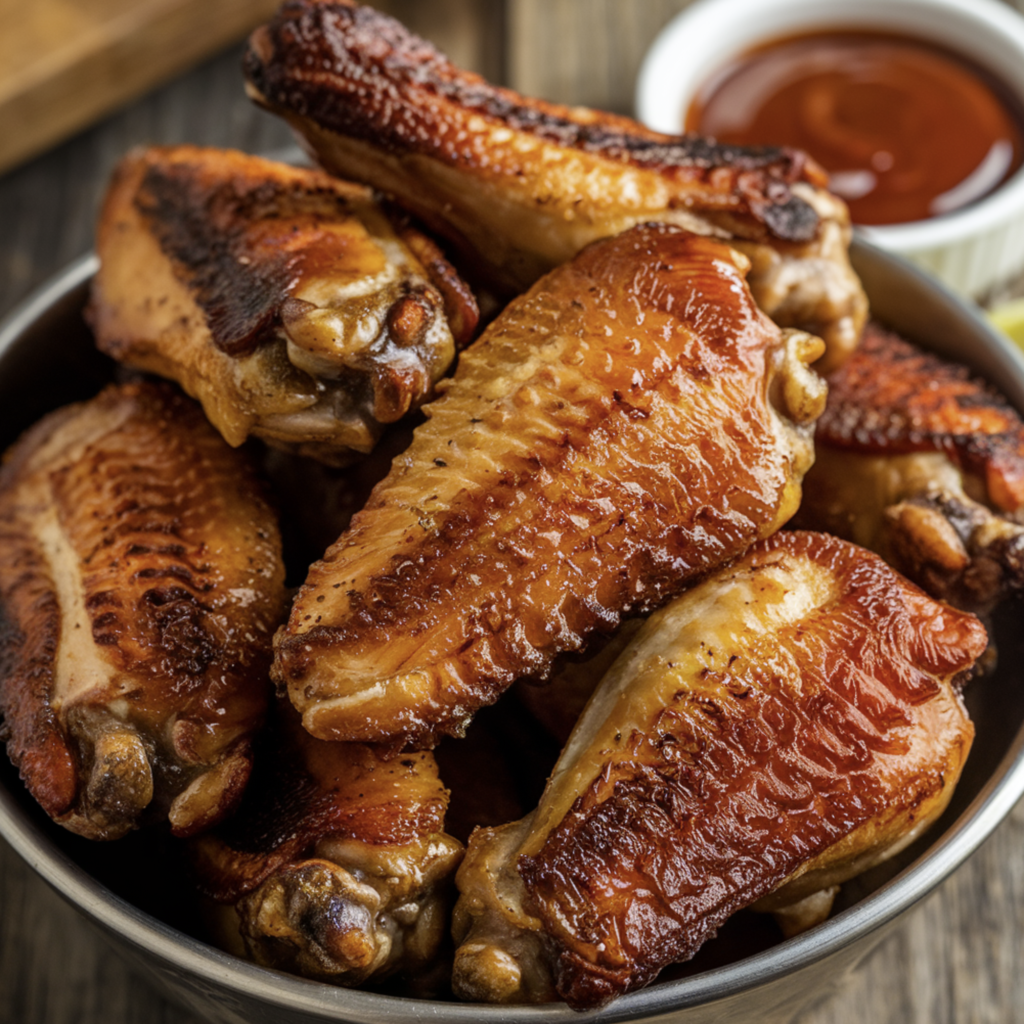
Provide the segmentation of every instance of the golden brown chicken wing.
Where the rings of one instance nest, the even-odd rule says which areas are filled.
[[[461,730],[472,714],[524,674],[542,678],[558,653],[579,649],[594,630],[610,631],[629,611],[649,609],[786,522],[799,502],[801,477],[811,458],[810,425],[825,401],[821,381],[806,365],[822,350],[820,340],[798,332],[782,332],[756,308],[743,281],[746,259],[722,243],[665,225],[646,225],[593,245],[514,302],[464,354],[442,397],[424,409],[429,419],[337,543],[315,564],[294,603],[289,623],[277,636],[275,670],[312,733],[323,738],[422,744]]]
[[[733,240],[753,261],[750,286],[761,308],[784,326],[798,326],[826,339],[829,361],[837,364],[856,343],[866,312],[866,298],[848,262],[849,222],[845,204],[825,191],[826,175],[801,153],[777,149],[741,149],[692,136],[674,137],[657,134],[627,118],[525,98],[458,69],[432,47],[378,11],[344,1],[293,0],[252,36],[244,65],[253,99],[290,121],[326,170],[385,191],[462,249],[492,284],[518,293],[591,242],[646,221],[663,221]]]
[[[90,314],[100,348],[126,364],[173,378],[202,403],[209,418],[233,446],[249,436],[340,463],[371,449],[382,429],[428,398],[453,359],[456,343],[468,340],[476,325],[476,301],[432,243],[409,227],[394,228],[365,187],[232,151],[182,146],[134,151],[115,170],[98,225],[97,248],[101,264],[94,283]]]
[[[898,851],[920,833],[947,805],[974,735],[957,684],[986,647],[985,631],[974,617],[933,601],[868,551],[826,535],[783,532],[757,545],[735,565],[719,572],[652,616],[600,684],[563,752],[536,812],[516,824],[474,832],[457,880],[455,989],[463,998],[500,1002],[538,1001],[560,995],[576,1008],[590,1008],[647,983],[667,964],[689,958],[732,912],[771,895],[767,909],[800,902]]]
[[[176,835],[190,835],[220,819],[237,802],[251,769],[250,738],[263,719],[269,688],[270,638],[283,612],[283,572],[276,523],[246,457],[228,447],[205,420],[200,409],[169,385],[135,384],[109,388],[90,402],[58,410],[36,425],[9,451],[0,476],[0,702],[8,751],[33,795],[52,818],[71,830],[95,839],[115,838],[149,819],[167,818]]]
[[[316,741],[304,730],[290,706],[281,705],[275,727],[259,746],[253,779],[237,815],[191,843],[191,862],[200,887],[216,900],[235,905],[241,932],[250,958],[263,965],[349,986],[424,967],[432,961],[448,928],[453,876],[462,854],[462,844],[443,832],[448,795],[439,779],[433,756],[423,751],[388,761],[370,745]]]
[[[970,374],[967,368],[944,360],[873,324],[866,332],[861,347],[842,368],[830,377],[828,406],[817,426],[817,460],[805,483],[805,499],[795,521],[806,528],[823,529],[871,548],[933,595],[971,611],[984,612],[1006,594],[1024,589],[1024,422],[1000,395]]]

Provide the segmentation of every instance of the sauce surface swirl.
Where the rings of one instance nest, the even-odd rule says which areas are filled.
[[[923,41],[886,33],[844,30],[812,33],[768,42],[738,57],[707,82],[689,108],[684,127],[724,142],[745,145],[787,145],[806,150],[830,172],[830,188],[848,202],[854,223],[873,225],[911,222],[950,213],[985,196],[1017,170],[1024,159],[1024,114],[1003,85],[959,56]]]

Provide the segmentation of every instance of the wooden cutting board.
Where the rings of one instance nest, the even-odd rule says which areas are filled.
[[[279,6],[279,0],[0,0],[0,172],[39,152],[125,102],[243,36]]]

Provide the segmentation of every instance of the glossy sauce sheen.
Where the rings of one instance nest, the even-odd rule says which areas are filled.
[[[686,114],[685,129],[711,135],[723,143],[746,145],[768,143],[798,147],[807,151],[830,172],[830,188],[848,202],[854,223],[877,225],[917,221],[948,213],[982,198],[1020,167],[1024,154],[1024,110],[1011,103],[1004,87],[957,55],[918,40],[881,33],[844,31],[811,34],[773,41],[743,55],[708,81]]]
[[[311,119],[328,131],[369,143],[393,154],[416,154],[469,170],[494,181],[522,178],[522,167],[533,162],[542,141],[550,143],[558,157],[554,175],[573,153],[575,166],[588,155],[601,164],[652,170],[672,181],[720,209],[761,222],[781,238],[808,242],[818,229],[818,219],[813,209],[790,192],[791,183],[821,180],[820,168],[809,167],[804,156],[775,148],[743,153],[700,139],[665,136],[650,131],[628,119],[528,99],[455,67],[429,44],[374,8],[345,2],[325,3],[313,0],[286,2],[272,22],[255,32],[244,60],[244,71],[259,101]],[[533,200],[563,206],[567,192],[552,189],[550,176]],[[411,208],[423,217],[422,179]],[[612,188],[599,203],[619,199],[619,190]],[[437,226],[442,233],[452,228],[442,219]],[[636,203],[635,182],[627,202]],[[538,276],[518,282],[520,289]]]
[[[347,203],[343,189],[331,190],[319,178],[282,180],[248,177],[235,168],[209,167],[197,157],[194,161],[152,159],[145,168],[135,204],[193,289],[209,324],[213,342],[229,355],[241,356],[274,339],[274,328],[280,324],[280,308],[305,280],[330,273],[343,285],[383,273],[386,267],[385,254],[355,213],[365,197],[353,187]]]
[[[201,402],[210,421],[234,447],[253,434],[275,445],[341,465],[372,449],[383,428],[426,400],[454,357],[456,342],[466,342],[476,329],[476,301],[432,241],[405,223],[393,224],[369,190],[310,169],[293,167],[235,151],[183,145],[133,150],[118,163],[96,227],[99,264],[87,313],[101,350],[128,366],[173,379]]]

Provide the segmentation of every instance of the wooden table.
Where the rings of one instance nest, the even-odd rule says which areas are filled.
[[[1002,1024],[1024,1018],[1024,810],[1021,804],[974,857],[921,906],[904,919],[847,985],[845,996],[813,1010],[805,1024]],[[90,246],[96,207],[113,163],[128,147],[147,142],[225,145],[264,153],[290,144],[290,135],[279,122],[252,107],[243,96],[237,46],[27,165],[0,177],[0,313]],[[638,60],[655,32],[686,0],[647,0],[626,4],[608,0],[395,0],[386,6],[461,62],[491,77],[547,98],[628,111]],[[89,927],[0,841],[0,1024],[200,1024],[199,1018],[166,1002],[108,951]]]

